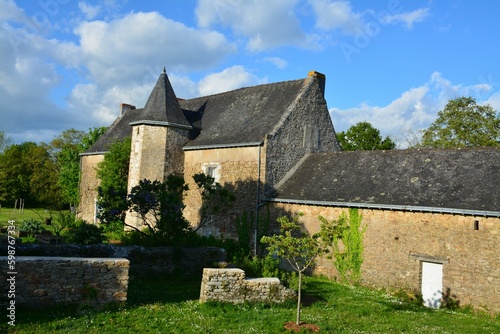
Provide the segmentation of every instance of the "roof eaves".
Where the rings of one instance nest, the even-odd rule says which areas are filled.
[[[129,124],[130,126],[139,125],[145,125],[160,126],[164,126],[175,127],[185,129],[193,129],[193,127],[191,126],[176,123],[168,122],[157,121],[147,120],[140,120],[138,121],[130,122]]]
[[[95,152],[87,152],[79,153],[79,156],[84,156],[99,155],[103,155],[109,152],[110,151],[97,151]]]
[[[346,202],[319,201],[275,198],[264,198],[263,201],[268,202],[286,203],[293,204],[312,205],[319,206],[338,207],[361,208],[385,210],[407,211],[414,212],[423,212],[447,214],[455,214],[467,216],[500,217],[500,211],[473,210],[467,209],[445,208],[420,206],[398,205],[368,203]]]
[[[260,140],[260,142],[237,143],[231,144],[219,144],[207,145],[187,146],[183,147],[183,151],[196,150],[213,149],[228,148],[241,147],[245,147],[262,146],[264,142]]]

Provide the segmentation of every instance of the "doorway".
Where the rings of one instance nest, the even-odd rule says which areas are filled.
[[[443,264],[439,263],[428,262],[422,261],[422,273],[421,290],[424,306],[432,308],[439,308],[441,305],[442,296],[443,292],[442,284],[443,274],[442,270]]]

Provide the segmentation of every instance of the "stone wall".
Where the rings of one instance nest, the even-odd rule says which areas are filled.
[[[196,248],[180,247],[158,247],[124,246],[107,244],[81,245],[64,244],[58,245],[36,244],[20,244],[16,246],[16,255],[21,256],[36,256],[57,257],[61,256],[70,257],[125,258],[130,261],[130,274],[139,276],[144,275],[170,274],[189,275],[202,275],[203,268],[222,261],[226,261],[226,254],[224,249],[213,247],[200,247]],[[0,255],[6,255],[6,248],[2,248]]]
[[[272,191],[271,187],[275,185],[283,179],[286,175],[307,153],[316,152],[328,152],[339,151],[340,147],[336,139],[335,131],[331,120],[323,93],[319,86],[318,78],[313,75],[308,77],[306,84],[299,96],[289,108],[290,110],[289,114],[284,116],[280,125],[276,127],[275,131],[267,136],[266,141],[266,157],[265,161],[266,171],[266,180],[265,184],[266,188],[266,192]]]
[[[93,258],[47,257],[27,257],[17,256],[15,265],[16,275],[10,275],[7,264],[7,257],[0,257],[0,265],[1,269],[0,280],[1,291],[12,291],[15,285],[15,298],[9,295],[10,301],[6,300],[8,294],[2,293],[0,303],[4,305],[15,299],[15,306],[41,307],[61,303],[93,303],[104,304],[114,302],[123,302],[127,300],[129,261],[125,259]]]
[[[499,263],[500,245],[500,219],[492,217],[467,216],[436,213],[412,212],[371,209],[359,209],[362,219],[362,224],[367,226],[364,238],[364,261],[362,267],[362,280],[365,285],[388,288],[402,288],[421,291],[422,261],[443,263],[443,291],[462,305],[471,305],[475,307],[483,307],[489,310],[500,311],[500,267]],[[291,204],[277,204],[272,204],[274,216],[270,219],[274,222],[276,217],[284,214],[291,215],[300,212],[304,213],[300,220],[305,230],[311,234],[320,230],[319,214],[328,220],[337,219],[342,211],[348,212],[347,208]],[[315,271],[333,278],[337,273],[330,259],[321,259]]]
[[[218,223],[199,231],[204,235],[212,235],[236,238],[236,223],[233,219],[242,214],[243,211],[251,212],[255,211],[256,205],[256,196],[258,187],[259,167],[259,153],[262,151],[257,147],[237,147],[231,148],[185,151],[185,163],[184,168],[185,176],[185,180],[189,188],[184,200],[186,207],[184,210],[184,216],[193,226],[197,226],[200,220],[199,210],[201,206],[201,197],[200,192],[192,177],[193,175],[203,172],[203,167],[208,164],[213,166],[217,166],[217,172],[219,176],[218,182],[236,195],[236,200],[232,205],[232,209],[212,219]]]
[[[251,302],[274,303],[281,303],[295,298],[295,292],[282,286],[278,278],[245,278],[245,271],[235,268],[226,268],[222,269],[212,268],[204,268],[200,294],[200,302],[221,302],[236,303]]]
[[[81,156],[81,179],[79,187],[80,201],[77,212],[78,212],[78,218],[82,219],[91,224],[95,224],[97,189],[99,185],[99,179],[97,178],[96,169],[99,162],[103,161],[105,155],[101,154],[97,154],[95,155],[89,155]]]

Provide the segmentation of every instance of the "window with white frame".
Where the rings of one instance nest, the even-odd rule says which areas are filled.
[[[202,170],[204,174],[213,178],[214,178],[215,182],[219,182],[220,178],[220,165],[216,163],[207,163],[202,166]]]

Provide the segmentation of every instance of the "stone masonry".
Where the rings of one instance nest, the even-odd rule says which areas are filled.
[[[222,269],[212,268],[204,268],[200,294],[200,302],[225,302],[237,304],[237,303],[252,302],[275,303],[282,303],[286,301],[295,299],[295,292],[281,285],[279,278],[245,278],[245,271],[235,268],[226,268]]]
[[[422,261],[443,263],[443,292],[462,305],[470,305],[477,308],[482,308],[496,312],[500,311],[500,276],[499,253],[500,219],[493,217],[466,216],[446,214],[382,210],[360,209],[359,212],[362,216],[362,224],[367,226],[363,241],[364,249],[364,261],[362,267],[362,282],[367,285],[388,288],[400,288],[421,291]],[[347,212],[347,208],[290,204],[275,204],[271,221],[284,214],[290,215],[300,212],[304,214],[300,220],[305,231],[312,235],[320,230],[319,215],[329,220],[337,219],[342,211]],[[333,278],[338,276],[331,260],[320,258],[314,272]]]
[[[35,308],[62,303],[67,304],[83,304],[87,303],[100,304],[115,302],[125,302],[127,297],[129,260],[121,258],[79,258],[57,257],[21,257],[16,257],[15,294],[15,301],[17,305]],[[7,278],[2,276],[8,272],[7,263],[7,257],[0,257],[0,265],[2,274],[0,276],[1,291],[9,291]],[[0,304],[5,304],[7,294],[2,294]]]

